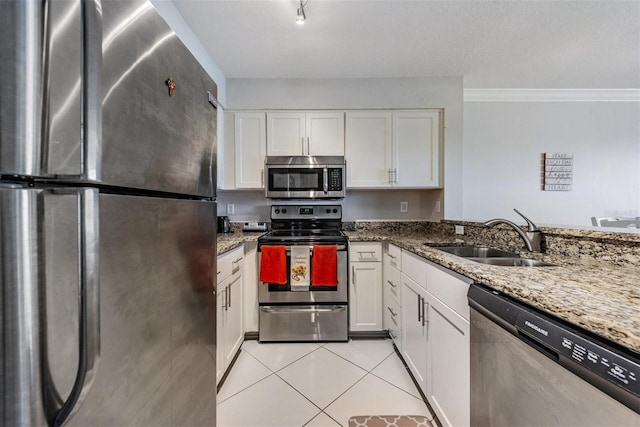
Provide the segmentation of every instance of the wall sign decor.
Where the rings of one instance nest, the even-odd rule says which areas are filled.
[[[573,153],[543,153],[543,191],[572,191],[573,167]]]

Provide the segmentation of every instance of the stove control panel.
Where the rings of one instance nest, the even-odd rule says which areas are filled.
[[[342,209],[341,205],[273,205],[271,208],[271,220],[303,220],[307,219],[320,220],[342,220]]]

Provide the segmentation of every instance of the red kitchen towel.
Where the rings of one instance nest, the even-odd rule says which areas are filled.
[[[283,245],[263,245],[261,248],[261,255],[259,279],[261,282],[278,284],[282,285],[287,283],[286,251],[286,247]]]
[[[311,286],[338,286],[337,269],[337,245],[313,245],[313,255],[311,265]]]

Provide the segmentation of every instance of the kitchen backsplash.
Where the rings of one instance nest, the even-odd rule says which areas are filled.
[[[593,258],[616,265],[636,266],[640,264],[640,233],[630,233],[603,231],[591,229],[577,229],[546,227],[540,227],[543,234],[542,243],[543,252],[548,254],[574,257],[579,258]],[[343,229],[350,231],[364,231],[386,233],[413,231],[417,233],[428,233],[454,242],[474,245],[484,245],[512,251],[521,251],[525,248],[522,239],[516,232],[503,226],[488,228],[481,223],[474,222],[446,220],[442,222],[405,221],[360,221],[343,223]],[[462,225],[464,229],[464,235],[455,234],[455,225]]]

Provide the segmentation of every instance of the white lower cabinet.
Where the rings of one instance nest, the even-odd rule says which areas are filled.
[[[381,242],[356,242],[349,245],[350,268],[349,321],[349,330],[354,331],[379,331],[383,330],[382,311],[382,253]]]
[[[411,372],[430,403],[443,426],[470,426],[470,337],[469,310],[466,296],[471,280],[409,252],[403,250],[401,259],[402,279],[401,297],[402,355]]]
[[[432,295],[427,292],[429,335],[427,361],[427,397],[443,426],[470,426],[470,343],[469,336],[470,326],[469,322]]]
[[[244,243],[245,255],[243,270],[243,282],[244,332],[258,332],[259,324],[258,289],[258,267],[257,246],[256,242]]]
[[[220,381],[241,345],[244,337],[243,324],[243,277],[242,273],[244,256],[244,250],[242,246],[218,257],[218,269],[216,291],[216,370],[216,382]]]
[[[397,348],[402,352],[402,316],[401,305],[402,307],[401,292],[402,288],[401,281],[401,249],[393,244],[389,244],[383,255],[383,280],[382,284],[383,290],[383,328],[388,331]]]
[[[428,262],[427,269],[428,335],[427,374],[427,397],[443,426],[470,426],[470,334],[469,309],[466,295],[472,281],[440,266]]]
[[[427,291],[424,289],[413,280],[403,273],[402,278],[402,355],[411,372],[424,393],[426,394],[428,328],[425,315],[427,300]]]

